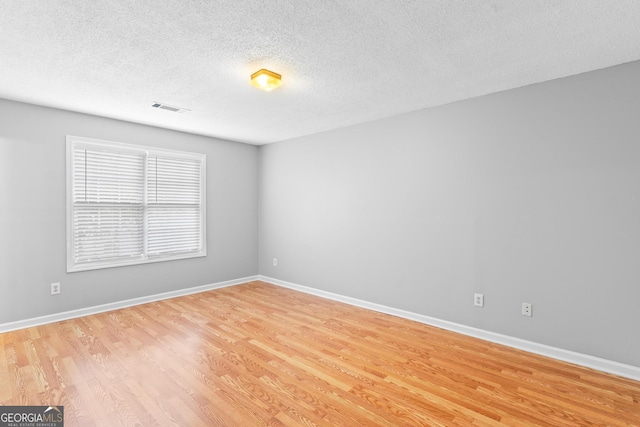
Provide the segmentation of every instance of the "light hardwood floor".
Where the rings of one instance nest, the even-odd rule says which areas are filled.
[[[0,335],[0,405],[65,405],[65,426],[173,425],[184,426],[429,426],[470,425],[613,426],[640,425],[640,383],[501,346],[384,314],[377,313],[260,282],[253,282],[241,285],[7,333]]]

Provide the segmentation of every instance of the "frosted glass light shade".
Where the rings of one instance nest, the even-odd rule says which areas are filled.
[[[264,69],[262,69],[251,75],[251,84],[258,88],[266,91],[270,91],[282,85],[281,75],[277,73]]]

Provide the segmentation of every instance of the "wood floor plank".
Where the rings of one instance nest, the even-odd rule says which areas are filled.
[[[640,426],[640,382],[622,378],[398,318],[256,281],[236,286],[0,334],[0,405],[64,405],[66,426],[425,426]]]

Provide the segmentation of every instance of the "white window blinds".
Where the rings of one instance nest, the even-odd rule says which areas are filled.
[[[67,255],[68,271],[75,271],[206,255],[205,223],[204,210],[205,155],[74,137],[67,137],[68,234]]]
[[[201,245],[200,220],[200,196],[201,165],[199,160],[156,156],[148,156],[147,165],[148,176],[147,195],[148,255],[153,256],[174,253],[198,251]]]

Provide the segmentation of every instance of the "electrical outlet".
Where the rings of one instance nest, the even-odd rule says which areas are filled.
[[[51,283],[51,295],[57,295],[61,293],[61,285],[58,281],[57,283]]]
[[[273,266],[277,266],[278,265],[278,261],[277,258],[273,258]]]
[[[484,305],[484,299],[483,294],[475,293],[474,296],[474,306],[481,307],[485,306]]]
[[[522,306],[522,315],[525,316],[531,317],[532,315],[532,304],[528,303],[523,303]]]

